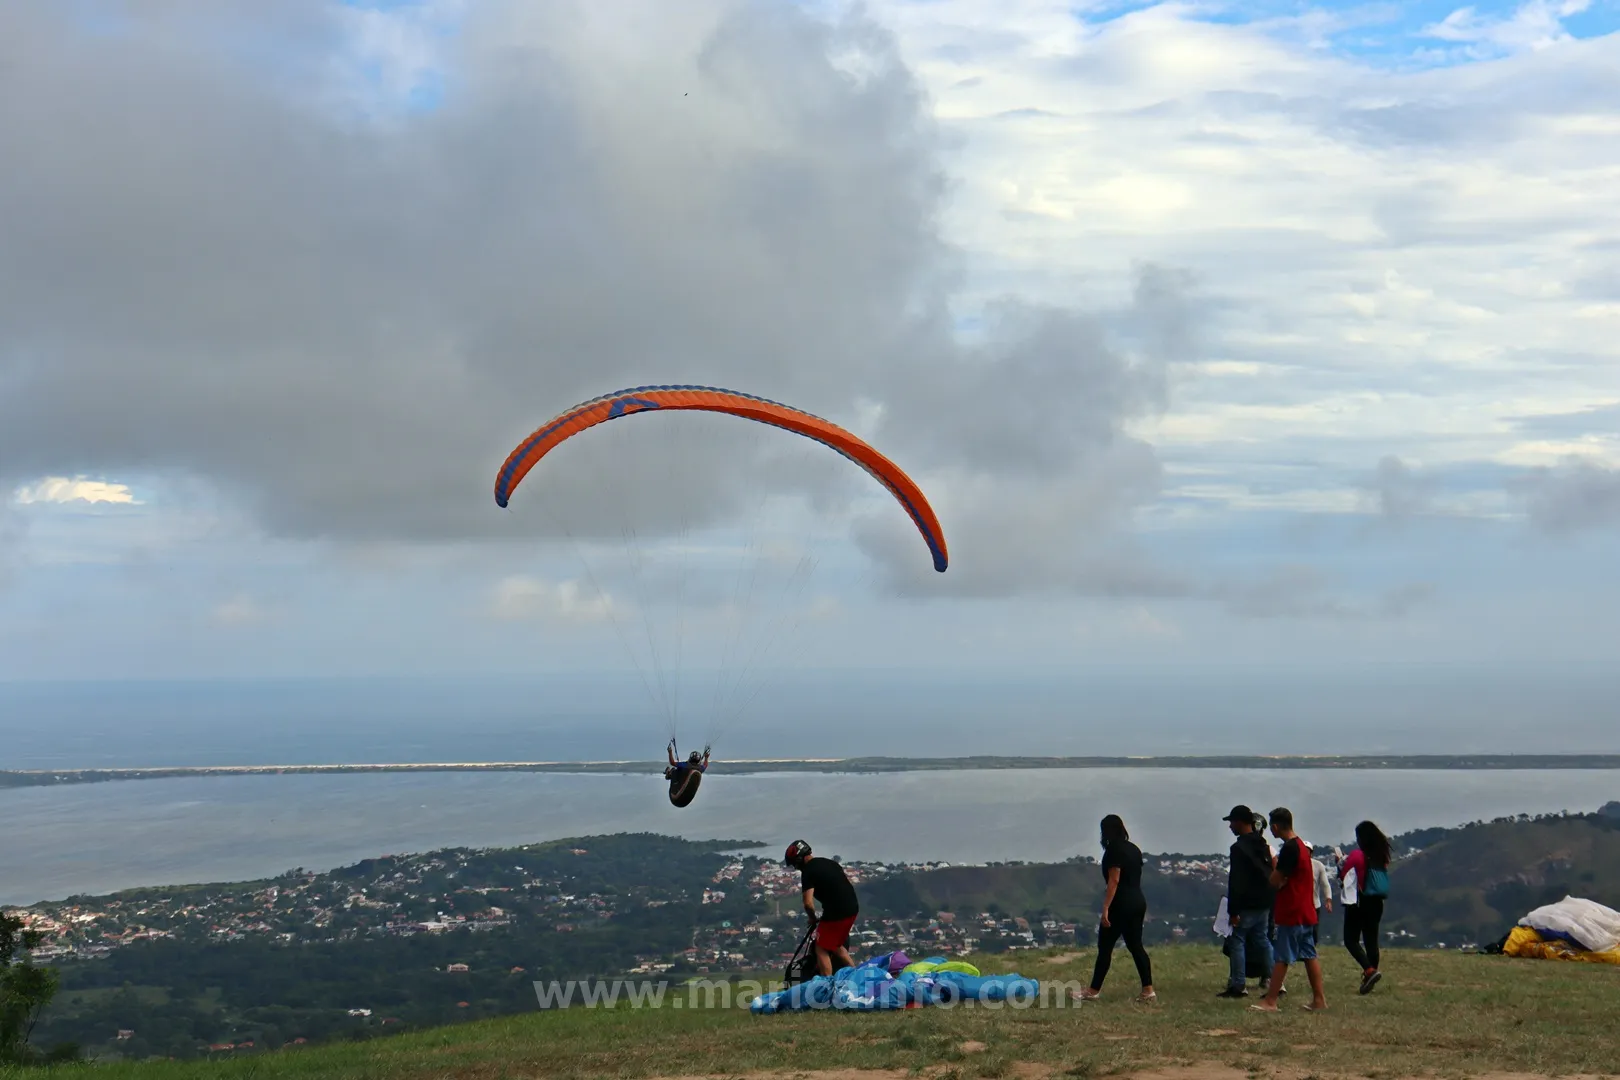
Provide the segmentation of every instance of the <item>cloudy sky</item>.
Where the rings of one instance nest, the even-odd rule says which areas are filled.
[[[882,0],[866,5],[717,0],[128,3],[0,4],[0,649],[0,678],[526,672],[595,667],[653,681],[678,660],[995,673],[1066,665],[1612,662],[1620,638],[1620,3],[1060,3],[1043,0]],[[953,561],[938,575],[900,507],[859,470],[810,443],[741,421],[655,416],[607,424],[531,475],[505,511],[493,504],[493,475],[513,445],[568,404],[622,387],[664,382],[724,385],[797,405],[867,436],[920,482],[942,519]]]

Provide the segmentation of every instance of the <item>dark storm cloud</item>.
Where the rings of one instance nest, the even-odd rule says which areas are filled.
[[[1132,302],[1126,310],[1090,316],[1011,303],[994,314],[983,344],[953,353],[925,349],[894,364],[883,428],[884,439],[937,467],[946,495],[940,511],[946,520],[954,567],[943,582],[932,582],[909,548],[916,543],[896,520],[867,521],[857,536],[864,549],[891,570],[902,590],[977,595],[1053,590],[1105,595],[1183,595],[1190,587],[1132,550],[1121,536],[1130,513],[1159,495],[1162,469],[1154,448],[1127,431],[1128,422],[1152,415],[1166,407],[1168,363],[1184,358],[1193,345],[1187,280],[1172,272],[1149,265],[1140,269]]]
[[[1158,486],[1158,458],[1123,426],[1164,406],[1164,362],[1189,347],[1193,317],[1173,273],[1145,270],[1129,312],[1095,315],[1007,303],[986,343],[964,348],[949,333],[954,263],[937,227],[946,187],[928,106],[886,32],[857,16],[827,25],[788,5],[749,3],[478,4],[445,47],[445,100],[431,111],[369,113],[353,94],[353,13],[331,4],[138,5],[111,28],[80,25],[67,5],[5,5],[0,21],[0,481],[150,471],[204,477],[241,501],[273,535],[378,542],[451,540],[557,528],[550,515],[495,510],[489,487],[508,448],[572,402],[618,387],[661,381],[727,384],[848,421],[865,401],[881,406],[878,437],[938,498],[961,563],[949,580],[970,593],[1003,592],[1052,573],[1066,586],[1149,592],[1173,587],[1107,537]],[[663,451],[655,469],[622,469],[652,438],[640,427],[598,451],[597,472],[559,465],[545,473],[549,494],[575,508],[574,528],[603,531],[630,505],[647,529],[686,519],[725,520],[749,485],[795,487],[836,502],[865,481],[796,468],[792,454],[728,431]],[[870,552],[885,558],[896,515],[862,530]]]
[[[6,503],[0,501],[0,589],[4,589],[12,582],[25,540],[25,521]]]
[[[1380,459],[1373,476],[1362,487],[1373,495],[1379,514],[1386,518],[1398,521],[1427,513],[1432,509],[1436,485],[1432,478],[1418,475],[1399,457],[1387,455]]]
[[[1570,533],[1620,523],[1620,471],[1599,463],[1576,459],[1554,468],[1537,468],[1512,484],[1511,489],[1524,499],[1527,512],[1533,524],[1549,533]]]
[[[38,9],[12,12],[5,37],[14,43],[3,141],[15,151],[0,183],[0,214],[9,239],[0,262],[0,315],[11,378],[0,456],[9,475],[164,467],[199,471],[249,498],[269,528],[290,535],[449,537],[494,527],[488,489],[503,452],[553,412],[593,393],[643,381],[721,381],[830,410],[847,401],[863,348],[938,256],[925,211],[937,184],[914,86],[891,56],[857,87],[827,62],[830,50],[884,48],[869,26],[825,29],[792,14],[745,6],[724,14],[694,54],[668,64],[664,86],[620,85],[597,71],[586,29],[553,4],[522,28],[482,9],[450,62],[457,91],[441,111],[385,126],[333,120],[327,100],[295,97],[275,74],[220,59],[218,12],[205,25],[183,9],[149,13],[115,41],[91,37]],[[266,26],[257,7],[237,9],[235,29],[275,41],[265,52],[296,58],[345,48],[341,23],[308,4]],[[725,459],[713,451],[690,462],[690,473],[720,476]],[[658,491],[633,492],[656,518]],[[678,85],[698,87],[701,106],[672,92]]]

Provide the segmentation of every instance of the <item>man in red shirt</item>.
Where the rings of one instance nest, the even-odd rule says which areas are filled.
[[[1271,832],[1283,843],[1270,878],[1275,889],[1274,918],[1276,928],[1275,961],[1266,996],[1251,1009],[1273,1012],[1278,1010],[1278,1000],[1289,965],[1300,961],[1305,965],[1312,992],[1312,1001],[1306,1008],[1312,1012],[1326,1008],[1321,966],[1316,951],[1316,879],[1310,850],[1294,832],[1292,814],[1288,809],[1279,807],[1270,813]]]

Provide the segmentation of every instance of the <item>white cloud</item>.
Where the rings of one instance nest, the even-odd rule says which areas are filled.
[[[1505,416],[1576,411],[1610,400],[1620,347],[1609,322],[1620,277],[1620,247],[1610,223],[1620,220],[1620,35],[1575,41],[1561,23],[1588,5],[1532,1],[1502,19],[1464,8],[1428,32],[1499,61],[1404,73],[1322,51],[1271,24],[1225,25],[1201,21],[1199,8],[1166,4],[1090,24],[1059,0],[1021,0],[1006,21],[996,0],[879,3],[958,143],[956,197],[946,215],[948,235],[971,253],[971,295],[983,299],[1010,290],[1053,302],[1101,302],[1118,293],[1122,268],[1142,259],[1191,269],[1208,290],[1215,321],[1208,348],[1174,374],[1169,413],[1137,422],[1130,430],[1184,458],[1218,446],[1249,451],[1219,482],[1243,490],[1270,463],[1307,458],[1317,469],[1296,471],[1300,503],[1351,505],[1354,477],[1387,452],[1438,462],[1545,462],[1551,454],[1604,452],[1596,445],[1524,446]]]
[[[569,580],[554,582],[527,575],[514,575],[501,580],[495,587],[489,612],[496,619],[511,620],[557,619],[567,621],[593,622],[612,616],[616,609],[610,596],[582,589],[577,581]]]
[[[1077,636],[1089,642],[1128,639],[1151,641],[1162,641],[1180,639],[1183,630],[1175,621],[1142,605],[1133,604],[1126,606],[1115,606],[1104,609],[1077,623],[1074,628]]]
[[[127,485],[87,479],[81,476],[70,479],[63,477],[48,477],[17,489],[13,500],[19,504],[61,504],[77,502],[141,505]]]
[[[267,619],[269,612],[250,596],[246,594],[238,594],[217,605],[212,612],[212,621],[219,625],[231,627],[238,627],[260,623]]]
[[[840,617],[844,612],[844,606],[838,598],[830,595],[820,594],[813,598],[804,614],[806,618],[818,620]]]
[[[1529,0],[1504,18],[1484,15],[1471,6],[1456,9],[1439,22],[1424,28],[1423,34],[1432,38],[1471,46],[1466,55],[1477,58],[1513,53],[1525,50],[1542,50],[1572,39],[1563,24],[1565,19],[1584,12],[1591,7],[1590,0]]]
[[[1050,0],[872,0],[927,88],[945,139],[915,115],[913,86],[859,19],[826,30],[779,16],[794,5],[666,4],[480,5],[465,35],[437,36],[456,6],[431,0],[421,15],[358,11],[342,36],[364,61],[338,81],[353,131],[306,125],[310,110],[218,61],[178,6],[154,8],[171,50],[127,50],[116,69],[84,62],[73,27],[18,52],[32,78],[27,168],[0,186],[0,212],[22,229],[0,271],[13,348],[0,351],[0,528],[13,484],[17,503],[136,504],[127,486],[50,474],[118,475],[149,461],[203,470],[270,533],[347,557],[345,586],[364,591],[381,575],[435,583],[490,639],[514,637],[487,620],[552,620],[575,643],[610,638],[575,628],[617,614],[674,633],[744,622],[712,589],[682,610],[668,577],[600,576],[621,604],[562,576],[450,577],[433,560],[488,558],[461,539],[533,537],[555,519],[539,503],[604,506],[570,534],[614,538],[619,513],[729,524],[736,484],[807,492],[786,521],[842,537],[850,520],[881,564],[917,569],[908,589],[983,598],[989,605],[853,606],[840,643],[875,658],[965,624],[960,654],[916,652],[945,667],[979,659],[981,635],[1028,637],[1025,617],[1056,593],[1163,598],[1091,630],[1096,637],[1231,647],[1227,614],[1370,622],[1422,602],[1421,537],[1505,511],[1566,532],[1615,522],[1616,414],[1561,421],[1614,401],[1620,278],[1620,36],[1575,42],[1560,23],[1581,4],[1525,3],[1505,19],[1466,10],[1429,29],[1453,68],[1407,73],[1333,54],[1327,34],[1360,14],[1211,24],[1208,5],[1165,4],[1109,19],[1121,5]],[[559,469],[501,516],[489,504],[490,460],[571,395],[668,377],[668,371],[799,401],[872,437],[924,484],[945,522],[953,567],[936,576],[895,503],[838,459],[851,484],[782,483],[736,439],[657,463],[676,479],[599,484],[583,469]],[[168,487],[159,514],[14,513],[46,566],[127,560],[136,544],[183,577],[221,554],[251,562],[238,538],[191,526],[181,551]],[[1193,270],[1185,304],[1202,340],[1141,372],[1142,339],[1176,318],[1129,296],[1139,264]],[[1011,295],[1035,315],[1015,332],[946,344]],[[719,563],[714,545],[647,535],[660,565]],[[1502,596],[1521,564],[1453,561],[1487,599]],[[472,648],[419,607],[386,630]],[[41,258],[91,267],[65,291],[34,272]],[[449,76],[442,110],[400,104],[441,70]],[[153,237],[189,254],[170,274],[145,274]],[[265,613],[245,594],[212,611],[220,623],[249,624]],[[131,165],[115,191],[73,146]],[[6,367],[35,341],[62,342],[55,364]],[[1227,583],[1205,581],[1230,535],[1245,535]],[[1432,490],[1391,469],[1371,488],[1367,472],[1387,456],[1436,481]],[[1424,519],[1406,530],[1345,519],[1372,511]],[[939,302],[927,335],[892,313]],[[1298,540],[1266,531],[1283,515],[1310,516]],[[243,6],[243,27],[298,30]],[[1359,527],[1383,548],[1329,547]],[[798,549],[767,549],[773,566],[793,567]],[[1538,478],[1515,492],[1499,481],[1518,470]],[[68,106],[82,139],[57,138]],[[839,613],[816,598],[804,620]]]

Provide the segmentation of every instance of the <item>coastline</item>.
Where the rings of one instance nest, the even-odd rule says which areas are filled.
[[[1158,768],[1195,769],[1434,770],[1489,771],[1534,770],[1620,770],[1620,754],[1473,754],[1469,755],[1227,755],[1047,757],[1017,756],[800,758],[719,760],[710,768],[719,775],[755,775],[777,773],[856,774],[984,770]],[[0,770],[0,788],[36,787],[129,780],[251,775],[470,771],[584,774],[660,774],[662,761],[427,762],[141,767],[68,769]]]

